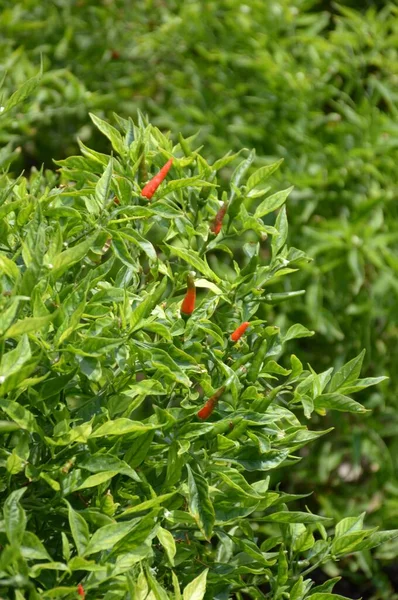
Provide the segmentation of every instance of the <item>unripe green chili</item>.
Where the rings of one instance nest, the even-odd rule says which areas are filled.
[[[241,416],[237,417],[230,419],[224,419],[220,421],[215,423],[213,428],[207,435],[207,437],[212,438],[216,437],[217,435],[221,435],[227,432],[229,432],[244,418]]]
[[[248,426],[248,422],[246,420],[242,419],[242,421],[233,428],[231,432],[226,435],[227,438],[230,439],[234,440],[239,439],[240,436],[244,434]]]
[[[253,361],[248,371],[247,376],[247,380],[252,383],[256,381],[257,379],[266,355],[267,351],[268,345],[266,340],[262,340],[262,342],[256,353],[255,353]]]
[[[237,360],[232,364],[231,368],[235,371],[236,371],[243,365],[244,365],[251,360],[251,359],[254,355],[254,352],[250,352]]]

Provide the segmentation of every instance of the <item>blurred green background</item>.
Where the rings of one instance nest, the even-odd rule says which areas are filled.
[[[157,127],[187,136],[200,131],[196,140],[210,160],[243,147],[257,149],[256,167],[282,157],[281,184],[295,184],[288,205],[291,244],[307,252],[315,260],[289,280],[292,288],[271,291],[307,290],[306,294],[267,311],[267,320],[280,325],[298,321],[317,332],[317,336],[296,342],[292,350],[319,371],[344,362],[366,348],[363,377],[389,375],[389,380],[357,399],[373,411],[366,416],[328,416],[335,433],[313,445],[310,455],[285,476],[285,491],[308,491],[308,481],[317,490],[311,502],[326,514],[339,519],[366,509],[369,521],[387,529],[398,527],[398,400],[398,210],[397,206],[398,112],[398,7],[397,2],[285,0],[185,0],[22,1],[2,0],[0,18],[0,103],[4,104],[14,91],[39,72],[42,56],[43,76],[26,101],[0,116],[0,166],[15,174],[35,168],[56,169],[53,160],[77,153],[77,137],[98,150],[108,148],[87,117],[89,111],[112,120],[113,110],[125,118],[142,109]],[[338,566],[359,596],[392,600],[397,579],[398,543],[381,548],[376,556],[361,554]]]

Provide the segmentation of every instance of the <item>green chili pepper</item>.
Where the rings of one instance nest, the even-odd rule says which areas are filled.
[[[251,352],[236,360],[231,367],[234,371],[236,371],[243,365],[244,365],[251,360],[251,359],[254,355],[254,352]]]
[[[262,340],[261,344],[256,353],[254,349],[254,358],[252,363],[248,371],[247,376],[247,380],[252,383],[256,381],[259,373],[261,369],[263,363],[267,352],[268,345],[266,340]]]

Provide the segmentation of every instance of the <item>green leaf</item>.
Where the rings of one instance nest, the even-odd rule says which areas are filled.
[[[335,530],[335,534],[336,538],[351,532],[358,531],[362,530],[364,518],[366,513],[362,513],[359,517],[347,517],[343,519],[336,524]]]
[[[363,361],[365,354],[365,349],[359,355],[347,363],[340,369],[334,374],[329,385],[329,392],[334,392],[349,384],[354,382],[358,377],[360,373]]]
[[[89,115],[95,126],[110,140],[113,147],[116,152],[121,155],[125,154],[127,149],[124,144],[123,139],[119,131],[112,126],[110,124],[91,113]]]
[[[334,578],[329,580],[320,585],[313,588],[312,593],[312,594],[316,593],[325,592],[331,593],[332,592],[334,587],[341,579],[341,577],[336,577]]]
[[[52,274],[54,278],[58,278],[71,266],[81,261],[87,254],[92,247],[99,233],[97,232],[75,246],[71,247],[55,256],[53,265]]]
[[[260,218],[279,208],[283,205],[291,191],[292,191],[293,187],[291,187],[284,190],[277,192],[263,200],[257,208],[254,215],[256,218]]]
[[[183,595],[183,600],[203,600],[206,590],[207,576],[209,569],[205,569],[201,574],[192,581],[184,588]]]
[[[200,176],[196,176],[192,177],[188,177],[183,179],[172,180],[168,182],[163,189],[161,195],[163,197],[167,195],[167,194],[176,190],[181,189],[188,187],[200,187],[198,188],[207,187],[214,187],[213,183],[202,180]]]
[[[95,188],[95,195],[96,199],[100,206],[104,207],[109,199],[109,195],[111,187],[112,176],[113,170],[113,161],[111,157],[109,162],[104,172],[98,181]]]
[[[271,245],[272,251],[272,256],[276,257],[286,242],[287,237],[288,233],[288,225],[286,212],[286,208],[284,205],[279,212],[275,223],[275,227],[278,233],[272,236],[272,241]]]
[[[178,578],[174,571],[172,571],[172,577],[174,592],[174,600],[182,600],[182,598]]]
[[[21,428],[33,433],[34,432],[39,433],[37,434],[42,435],[42,431],[38,424],[36,419],[33,414],[18,403],[13,401],[3,400],[0,399],[0,408]]]
[[[378,385],[380,383],[389,379],[388,377],[384,376],[378,377],[370,377],[361,379],[357,379],[356,381],[351,384],[344,386],[338,390],[346,395],[352,394],[367,388],[374,385]]]
[[[90,536],[89,529],[86,521],[82,515],[73,509],[71,505],[66,501],[68,508],[68,514],[69,524],[75,544],[77,551],[79,556],[83,555],[89,542]]]
[[[13,491],[8,497],[4,503],[3,510],[5,530],[8,539],[11,544],[16,544],[21,545],[25,531],[27,520],[26,513],[20,503],[20,499],[26,491],[26,488]]]
[[[349,598],[341,596],[341,595],[331,593],[319,592],[321,593],[316,593],[309,596],[308,596],[307,600],[350,600]]]
[[[229,198],[230,205],[229,206],[229,213],[232,219],[236,216],[240,203],[244,200],[239,198],[235,202],[236,191],[239,187],[244,177],[248,171],[255,157],[255,151],[251,150],[247,158],[242,161],[236,168],[233,173],[231,179],[231,192]]]
[[[0,376],[5,379],[18,372],[32,356],[27,335],[23,335],[15,349],[3,354],[0,364]]]
[[[33,533],[25,530],[21,544],[21,553],[24,558],[30,560],[40,560],[53,561],[42,543],[38,537]]]
[[[395,530],[377,531],[373,533],[366,539],[359,544],[356,549],[357,552],[374,548],[384,543],[389,542],[397,538],[398,538],[398,529]]]
[[[110,471],[124,475],[132,479],[137,482],[140,482],[140,479],[136,472],[124,461],[113,455],[98,453],[99,454],[93,455],[79,463],[79,466],[84,469],[96,473]]]
[[[336,410],[345,412],[360,413],[364,413],[369,412],[361,404],[348,397],[338,393],[328,393],[320,395],[316,398],[314,404],[316,409],[325,409]]]
[[[138,232],[131,229],[127,230],[123,230],[119,232],[119,235],[130,241],[139,247],[148,257],[152,261],[156,263],[158,259],[156,251],[153,245]]]
[[[206,539],[209,540],[212,536],[215,519],[215,513],[214,508],[209,496],[209,490],[207,481],[202,475],[196,472],[193,472],[189,465],[187,465],[188,477],[188,503],[189,511],[196,521],[201,531]]]
[[[218,473],[219,475],[227,485],[231,487],[235,490],[240,494],[250,498],[260,500],[263,496],[257,493],[247,481],[241,473],[235,469],[230,468],[224,471],[220,470]]]
[[[167,530],[161,527],[157,531],[157,536],[161,545],[162,545],[166,552],[169,561],[172,566],[174,566],[174,558],[176,554],[176,546],[174,538],[172,534]]]
[[[148,600],[170,600],[169,596],[162,586],[158,582],[152,575],[147,568],[146,574],[148,583],[152,593],[148,596]]]
[[[127,515],[137,513],[159,505],[168,500],[175,495],[176,492],[171,492],[166,494],[160,495],[131,507],[122,512],[118,517],[123,517]]]
[[[133,433],[136,434],[143,434],[151,430],[159,427],[159,425],[147,424],[133,421],[127,418],[119,418],[115,420],[111,420],[105,423],[91,433],[90,439],[108,436],[119,436]]]
[[[283,161],[283,158],[271,164],[261,167],[257,170],[248,178],[246,186],[247,192],[249,192],[256,187],[261,183],[261,184],[268,180],[271,175],[279,168]]]
[[[289,600],[302,600],[304,596],[305,591],[304,585],[303,578],[301,575],[300,577],[296,583],[295,583],[290,592],[290,596]]]
[[[257,448],[247,446],[242,448],[233,456],[222,456],[221,458],[228,461],[239,464],[244,467],[248,471],[258,471],[256,470],[267,471],[276,468],[282,464],[286,459],[289,453],[288,449],[279,451],[273,450],[266,452],[260,453]]]
[[[315,332],[307,329],[307,328],[300,324],[295,324],[290,327],[284,337],[283,336],[283,341],[286,342],[290,340],[300,338],[309,337],[314,336]]]
[[[331,521],[331,519],[322,516],[303,512],[295,511],[289,512],[276,512],[258,519],[265,522],[282,523],[311,523],[324,522]]]
[[[5,104],[4,109],[0,114],[2,116],[16,106],[21,103],[25,101],[34,91],[39,85],[42,78],[43,68],[42,63],[38,74],[24,82],[11,96]]]
[[[137,524],[141,518],[136,518],[126,522],[106,525],[96,530],[84,551],[84,556],[88,556],[95,553],[110,549],[114,546],[127,535],[128,535]]]
[[[10,306],[4,310],[0,316],[0,336],[3,336],[6,331],[11,325],[17,313],[19,305],[20,299],[21,298],[15,297],[11,300]]]
[[[282,545],[279,551],[278,561],[277,584],[278,586],[282,586],[286,583],[288,579],[289,569],[286,555],[286,551],[284,549]]]
[[[143,324],[143,319],[150,315],[150,314],[160,300],[167,286],[167,279],[165,276],[160,283],[160,284],[155,287],[133,311],[130,318],[130,322],[131,332],[133,332],[140,328]]]
[[[74,594],[76,594],[76,586],[57,586],[52,589],[47,591],[42,594],[42,598],[46,600],[49,599],[55,598],[59,598],[63,599],[69,595]]]
[[[343,555],[354,552],[358,549],[361,543],[371,532],[364,530],[360,531],[355,531],[342,535],[339,537],[334,539],[333,541],[331,550],[333,555]]]
[[[186,250],[178,247],[166,245],[170,252],[180,258],[185,262],[189,264],[196,269],[201,273],[208,279],[217,283],[221,283],[220,278],[213,272],[205,261],[197,255],[194,251],[190,250]]]
[[[39,332],[45,326],[52,322],[56,316],[56,313],[54,313],[49,315],[41,317],[30,317],[20,320],[15,323],[7,330],[5,335],[12,338],[17,337],[21,335],[33,332]]]

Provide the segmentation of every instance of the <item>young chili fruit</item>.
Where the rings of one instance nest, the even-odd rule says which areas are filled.
[[[215,218],[211,227],[211,231],[217,235],[219,234],[222,228],[222,225],[224,217],[227,211],[228,205],[225,201],[224,203],[217,213]]]
[[[188,275],[187,280],[187,286],[188,288],[180,309],[182,314],[187,316],[191,315],[194,310],[195,306],[196,298],[196,290],[194,280],[192,275]]]
[[[239,325],[231,335],[231,339],[233,342],[237,342],[244,334],[247,328],[249,327],[250,323],[248,322],[244,322],[240,325]]]
[[[202,408],[198,411],[197,415],[200,419],[204,420],[208,418],[212,413],[217,404],[220,397],[225,391],[225,386],[222,386],[213,396],[208,399]]]
[[[254,383],[257,379],[259,373],[262,367],[267,351],[268,345],[266,340],[261,340],[261,345],[255,350],[254,357],[253,361],[248,371],[247,375],[247,379],[250,383]]]
[[[81,583],[77,587],[77,591],[78,595],[82,597],[83,599],[84,600],[85,596],[85,591]]]
[[[173,163],[173,158],[171,158],[161,169],[144,187],[141,192],[141,195],[147,198],[147,199],[151,199],[154,194],[158,188],[165,178]]]

